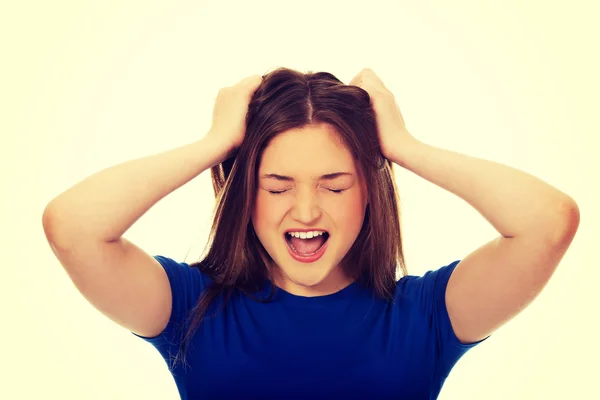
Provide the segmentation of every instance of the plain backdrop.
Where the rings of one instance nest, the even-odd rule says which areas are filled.
[[[85,1],[5,1],[0,7],[1,238],[2,258],[0,286],[2,362],[0,399],[177,399],[177,389],[164,361],[154,348],[96,311],[76,289],[47,244],[41,224],[42,210],[52,198],[89,175],[114,164],[171,149],[201,138],[210,127],[213,106],[218,90],[253,74],[263,74],[280,66],[306,71],[328,71],[347,84],[363,67],[371,67],[395,95],[410,133],[429,144],[507,164],[535,175],[575,198],[581,213],[580,230],[549,284],[526,310],[460,359],[447,380],[438,399],[540,399],[591,398],[598,394],[598,267],[595,261],[598,219],[599,80],[597,3],[592,1],[359,1]],[[398,187],[401,191],[404,240],[409,273],[417,276],[461,258],[498,235],[492,226],[465,201],[396,165]],[[148,252],[191,263],[199,258],[206,243],[214,199],[208,170],[158,203],[124,235]]]

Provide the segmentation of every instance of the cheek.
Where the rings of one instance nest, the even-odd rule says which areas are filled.
[[[258,219],[258,223],[263,226],[271,224],[273,221],[277,220],[277,216],[281,213],[284,207],[283,202],[270,199],[265,195],[259,195],[256,200],[255,213],[256,218]]]
[[[278,229],[285,209],[282,206],[282,202],[273,201],[265,196],[260,195],[256,197],[255,207],[252,216],[253,225],[258,237],[263,243],[268,242],[269,235],[273,233],[273,228]]]
[[[353,235],[358,234],[363,223],[365,209],[363,205],[363,202],[359,196],[353,196],[348,198],[346,202],[332,210],[335,214],[331,217],[335,219],[338,228],[343,230],[343,231]]]

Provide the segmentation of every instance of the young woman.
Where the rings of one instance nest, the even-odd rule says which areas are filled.
[[[210,132],[197,142],[160,154],[116,165],[89,177],[52,200],[44,212],[43,225],[52,249],[79,290],[98,310],[139,337],[153,344],[166,360],[183,399],[281,398],[326,399],[436,398],[453,366],[462,356],[528,305],[542,290],[575,234],[579,219],[577,205],[569,196],[525,173],[503,165],[436,148],[419,141],[408,132],[393,96],[371,69],[362,70],[347,86],[329,73],[301,73],[283,67],[263,76],[253,76],[218,92]],[[394,183],[393,162],[458,195],[479,211],[502,235],[465,257],[419,276],[408,275],[403,256],[398,193]],[[155,203],[210,167],[217,204],[207,254],[200,262],[189,264],[158,255],[152,257],[121,236]]]

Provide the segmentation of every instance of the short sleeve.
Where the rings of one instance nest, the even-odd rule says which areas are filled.
[[[201,273],[197,268],[193,268],[184,262],[178,262],[170,258],[159,255],[153,256],[164,269],[169,280],[172,296],[172,311],[167,325],[161,333],[153,337],[147,337],[131,332],[134,335],[152,344],[167,359],[176,354],[183,339],[185,332],[187,318],[190,312],[194,307],[200,295],[204,290],[206,282]]]
[[[434,334],[435,345],[438,353],[439,361],[449,369],[457,362],[460,357],[470,349],[488,339],[491,335],[479,341],[471,343],[462,343],[457,337],[452,327],[446,304],[446,289],[451,275],[461,260],[457,260],[436,270],[427,271],[423,276],[417,279],[420,283],[419,287],[421,291],[420,295],[420,299],[423,309],[429,318],[430,328]]]

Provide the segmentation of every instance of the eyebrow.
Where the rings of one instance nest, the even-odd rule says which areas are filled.
[[[318,178],[318,180],[332,180],[342,176],[353,176],[353,174],[346,172],[334,172],[336,173],[325,174]],[[274,179],[280,181],[293,181],[295,180],[291,177],[271,173],[269,174],[265,174],[261,176],[261,178],[266,179]]]

